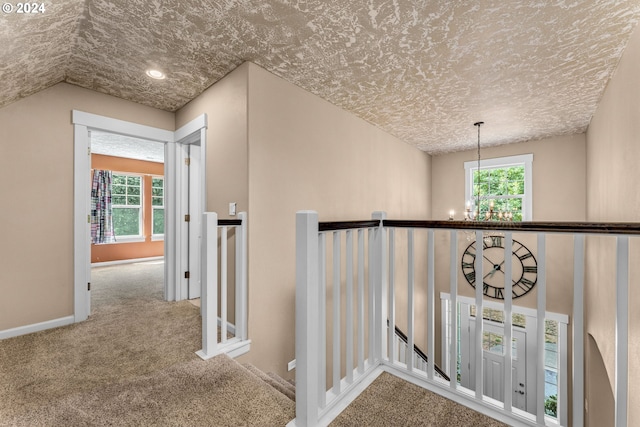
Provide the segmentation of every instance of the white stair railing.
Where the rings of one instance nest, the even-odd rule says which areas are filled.
[[[511,425],[520,426],[569,425],[568,412],[572,405],[572,426],[584,426],[584,319],[585,235],[607,235],[616,240],[617,249],[616,260],[616,316],[615,427],[627,426],[628,362],[628,337],[629,235],[640,235],[640,224],[566,223],[483,223],[455,221],[408,221],[386,220],[383,213],[374,213],[374,221],[318,222],[317,212],[305,211],[297,213],[296,298],[296,419],[289,425],[302,426],[326,425],[382,371],[391,373]],[[538,345],[528,364],[534,364],[535,404],[525,412],[514,407],[512,396],[512,347],[506,344],[502,375],[505,397],[502,402],[484,395],[483,354],[483,307],[493,305],[484,298],[484,278],[491,273],[483,263],[484,238],[493,231],[500,233],[504,260],[499,266],[504,273],[504,342],[510,343],[514,333],[511,316],[515,308],[511,295],[519,281],[512,282],[512,258],[526,259],[513,239],[513,233],[535,234],[536,267],[527,267],[527,272],[536,271],[535,342],[544,343],[547,299],[547,235],[561,234],[573,236],[573,326],[572,372],[561,362],[563,373],[559,379],[557,418],[551,419],[545,413],[545,345]],[[449,381],[435,375],[434,353],[435,321],[435,258],[434,231],[439,229],[449,234],[449,247],[439,248],[441,256],[449,252],[448,287],[452,309],[444,323],[448,337],[457,337],[458,282],[460,263],[459,233],[464,231],[475,244],[473,264],[475,276],[483,286],[475,286],[473,303],[476,313],[474,332],[469,345],[473,347],[475,371],[473,391],[464,387],[455,378],[458,359],[457,339],[449,338]],[[406,313],[407,343],[398,343],[393,333],[387,334],[387,318],[392,332],[399,312]],[[418,326],[427,339],[427,364],[412,354]],[[406,258],[395,253],[396,230],[405,229]],[[426,256],[424,260],[416,257],[416,234],[426,232]],[[416,283],[416,263],[427,264],[426,285]],[[396,283],[396,270],[406,267],[406,283]],[[427,319],[426,324],[416,324],[416,313]],[[395,297],[398,289],[408,297],[399,301]],[[327,293],[327,276],[331,276],[331,294]],[[331,345],[330,367],[327,362],[327,345]],[[562,326],[559,336],[566,336],[566,326]],[[416,296],[418,286],[426,295]],[[568,382],[572,382],[572,396],[568,392]],[[357,251],[357,271],[353,265]],[[357,280],[357,288],[354,293],[354,276]],[[333,301],[327,308],[327,296]],[[364,276],[370,279],[365,287]],[[368,246],[363,243],[368,234]]]
[[[243,212],[239,213],[237,220],[219,220],[217,214],[213,212],[203,213],[202,288],[201,296],[202,330],[203,349],[197,352],[198,356],[206,360],[223,353],[232,357],[236,357],[249,351],[250,343],[247,332],[247,297],[247,214]],[[233,288],[235,295],[235,316],[232,324],[228,314],[228,294],[230,285],[228,279],[228,250],[230,230],[235,231],[235,280]],[[218,257],[218,244],[220,248],[220,252]]]

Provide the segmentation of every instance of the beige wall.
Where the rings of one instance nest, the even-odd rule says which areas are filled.
[[[247,117],[248,63],[245,63],[212,86],[176,113],[176,128],[181,127],[201,114],[206,113],[208,122],[206,160],[207,211],[217,212],[220,218],[229,218],[228,209],[230,202],[237,202],[237,212],[248,211],[248,168]]]
[[[586,175],[586,159],[585,134],[579,134],[481,149],[481,159],[485,159],[533,153],[533,221],[580,221],[585,219],[586,197],[585,183]],[[432,190],[433,198],[433,219],[440,220],[448,219],[449,210],[454,209],[458,220],[462,218],[465,206],[464,185],[464,161],[477,161],[477,150],[470,150],[448,154],[433,156]]]
[[[208,89],[176,113],[176,128],[182,126],[202,114],[207,114],[206,151],[206,204],[205,211],[217,213],[219,218],[233,218],[229,214],[229,203],[236,202],[236,213],[249,211],[248,191],[248,136],[247,132],[248,120],[247,98],[248,88],[248,63],[244,63]],[[235,323],[235,242],[235,233],[231,230],[228,241],[228,314],[230,320]]]
[[[430,157],[347,112],[249,63],[249,201],[250,313],[249,330],[255,362],[263,370],[285,374],[287,362],[294,359],[295,241],[295,211],[308,209],[318,211],[321,220],[367,219],[374,210],[385,210],[392,218],[430,218]]]
[[[483,149],[481,154],[484,159],[533,153],[532,173],[533,185],[533,221],[584,221],[586,201],[586,155],[585,134],[580,134]],[[450,209],[456,210],[456,219],[461,219],[465,207],[464,184],[464,162],[478,159],[476,150],[434,156],[432,162],[432,202],[434,219],[447,219]],[[547,245],[548,279],[550,283],[566,283],[570,286],[549,286],[547,301],[549,311],[567,314],[571,314],[572,288],[572,240],[557,236],[551,236]],[[437,267],[442,266],[436,273],[442,286],[442,291],[448,292],[448,275],[449,255],[446,248],[446,253],[439,252]],[[535,236],[521,233],[513,236],[520,241],[537,254]],[[525,296],[517,300],[516,304],[535,308],[535,292],[531,292]],[[460,293],[467,296],[474,296],[472,287],[467,285],[463,275],[458,278],[463,284],[460,289]],[[441,243],[440,247],[448,248],[448,236],[441,232],[438,236]],[[460,255],[469,243],[462,235],[459,244]]]
[[[0,295],[0,330],[56,319],[73,314],[73,129],[70,111],[74,109],[170,130],[174,130],[174,114],[154,109],[66,84],[59,84],[0,109],[0,127],[3,136],[0,142],[0,193],[3,197],[0,212]]]
[[[640,175],[638,164],[640,157],[640,146],[638,139],[640,130],[640,27],[632,35],[615,74],[609,84],[587,131],[587,164],[588,170],[587,217],[588,221],[640,221],[640,192],[638,186]],[[592,336],[599,351],[608,375],[608,383],[592,373],[592,366],[586,367],[588,396],[597,396],[597,390],[611,390],[614,386],[615,331],[614,326],[615,312],[615,289],[613,272],[615,245],[613,241],[593,238],[587,241],[587,277],[586,300],[587,333]],[[633,242],[630,256],[631,270],[630,312],[629,387],[629,425],[640,425],[640,310],[635,309],[640,305],[639,291],[633,279],[638,277],[640,261],[640,244]],[[609,412],[599,399],[591,399],[588,403],[589,413]]]

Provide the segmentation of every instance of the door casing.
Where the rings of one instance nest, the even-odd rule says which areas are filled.
[[[183,205],[177,201],[184,199],[183,173],[179,163],[183,150],[183,141],[198,140],[203,148],[206,144],[207,114],[201,115],[174,132],[75,110],[72,110],[72,123],[74,127],[74,321],[79,322],[87,319],[90,313],[90,292],[89,288],[90,276],[90,146],[89,133],[92,129],[165,143],[165,275],[165,299],[170,301],[183,299],[181,275],[184,276],[184,266],[181,262],[183,251],[182,245],[175,244],[182,238],[180,223]],[[200,168],[202,188],[198,197],[202,197],[202,208],[205,209],[204,198],[205,167]]]

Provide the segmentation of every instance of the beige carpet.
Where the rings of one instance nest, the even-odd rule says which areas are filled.
[[[88,321],[56,329],[0,341],[0,426],[203,425],[283,425],[294,417],[294,403],[259,380],[234,361],[223,357],[204,362],[194,354],[201,346],[201,322],[198,308],[187,302],[163,302],[163,265],[154,263],[144,264],[97,268],[92,271],[92,315]]]
[[[364,392],[329,425],[335,427],[362,426],[413,426],[436,427],[502,427],[504,424],[456,403],[385,372],[380,375]]]
[[[8,419],[8,425],[27,426],[241,426],[251,425],[262,426],[283,426],[294,417],[294,403],[282,394],[273,392],[270,386],[259,380],[235,361],[223,355],[206,362],[197,360],[176,365],[172,368],[141,377],[135,380],[116,383],[87,392],[71,395],[63,399]]]
[[[188,302],[165,302],[162,298],[162,264],[142,263],[137,265],[98,268],[92,271],[92,290],[93,313],[88,321],[56,329],[0,341],[0,426],[65,426],[282,426],[295,417],[295,387],[273,374],[264,374],[248,364],[246,368],[223,355],[204,362],[193,353],[201,346],[200,309]],[[477,426],[496,427],[502,424],[388,374],[383,374],[334,421],[333,426]]]

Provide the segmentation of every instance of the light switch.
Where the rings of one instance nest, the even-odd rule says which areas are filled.
[[[231,216],[235,216],[236,214],[236,202],[232,202],[230,203],[229,204],[229,215]]]

